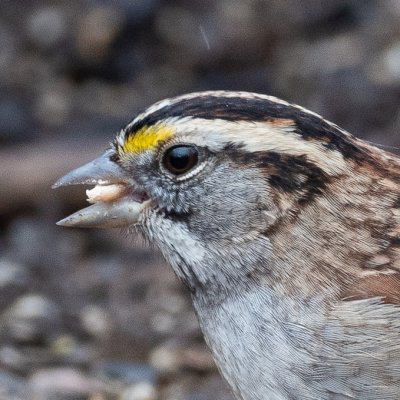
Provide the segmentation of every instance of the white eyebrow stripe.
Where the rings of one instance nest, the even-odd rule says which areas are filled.
[[[327,149],[322,142],[318,142],[318,140],[306,140],[299,134],[295,132],[296,124],[285,126],[274,125],[268,122],[230,121],[219,119],[212,120],[200,118],[187,117],[182,119],[174,118],[164,120],[165,123],[173,125],[176,129],[176,136],[200,146],[205,144],[212,150],[217,152],[222,150],[229,143],[236,144],[242,146],[244,150],[251,152],[270,151],[295,156],[305,156],[328,174],[335,175],[345,172],[349,168],[343,155],[340,151],[333,149]]]

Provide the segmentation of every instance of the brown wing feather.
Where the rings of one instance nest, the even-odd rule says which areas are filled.
[[[343,295],[342,299],[347,301],[356,300],[360,300],[378,297],[382,298],[382,302],[389,304],[396,304],[400,305],[400,272],[393,272],[389,274],[382,273],[380,274],[375,274],[361,278],[356,282],[354,286],[347,290]]]

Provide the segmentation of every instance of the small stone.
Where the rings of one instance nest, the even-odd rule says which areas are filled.
[[[111,319],[111,317],[107,311],[98,306],[94,305],[88,305],[81,310],[80,318],[82,326],[86,332],[95,337],[102,338],[106,337],[111,333],[113,326]]]
[[[74,350],[77,346],[77,342],[76,341],[72,336],[68,335],[61,335],[54,340],[51,346],[52,349],[55,354],[59,356],[69,356]]]
[[[206,377],[197,385],[192,390],[186,397],[185,395],[185,400],[216,400],[214,399],[223,400],[232,400],[234,399],[229,388],[219,375],[212,375]]]
[[[8,259],[4,258],[0,260],[0,290],[10,286],[24,287],[29,280],[29,273],[27,269],[24,265]]]
[[[209,350],[204,347],[200,347],[184,348],[179,351],[181,366],[186,369],[195,370],[201,372],[209,372],[215,370],[216,368],[214,360]]]
[[[59,317],[59,311],[56,305],[44,296],[37,294],[30,294],[20,298],[12,307],[10,310],[13,316],[17,318],[26,319],[34,319],[39,318],[54,319]]]
[[[175,326],[175,322],[174,318],[170,315],[165,313],[157,313],[151,320],[151,325],[154,331],[158,333],[164,334],[168,334],[172,332],[174,330]]]
[[[153,385],[147,382],[142,382],[135,385],[129,387],[124,390],[119,400],[155,400],[158,398],[156,389]]]
[[[46,7],[36,11],[32,14],[29,17],[26,24],[26,30],[30,38],[34,43],[36,45],[41,48],[50,48],[56,46],[66,37],[67,31],[67,22],[64,13],[59,9],[52,7]]]
[[[14,375],[4,371],[0,371],[0,400],[23,400],[28,399],[28,395],[26,387],[26,381],[20,377]]]
[[[379,57],[376,57],[376,59],[369,68],[369,77],[375,82],[379,84],[390,85],[400,84],[400,42],[396,42],[389,47],[385,49]]]
[[[166,312],[172,314],[177,314],[181,313],[185,310],[186,306],[186,302],[182,295],[177,293],[175,293],[172,291],[168,291],[167,293],[163,293],[162,300],[161,304],[160,302],[160,307]]]
[[[59,325],[61,316],[58,307],[51,301],[42,295],[36,294],[29,294],[20,298],[13,304],[9,308],[4,315],[6,328],[10,337],[17,341],[26,342],[32,342],[39,341],[56,331]]]
[[[21,370],[21,365],[22,367],[25,363],[26,365],[26,360],[24,356],[15,348],[11,346],[4,346],[0,348],[0,360],[1,364],[5,366],[14,370]]]
[[[43,123],[52,126],[63,126],[71,113],[71,91],[66,82],[59,82],[55,83],[53,82],[51,86],[43,88],[35,103],[34,114],[37,119]]]
[[[29,388],[32,393],[32,399],[45,400],[55,399],[60,400],[76,398],[78,399],[82,398],[85,399],[89,396],[98,392],[103,392],[107,390],[106,385],[103,383],[93,378],[87,376],[77,370],[69,368],[56,368],[52,369],[43,369],[36,372],[29,378]]]
[[[204,345],[202,346],[181,347],[174,345],[166,344],[155,348],[150,355],[150,364],[162,374],[168,375],[173,374],[181,370],[193,370],[201,372],[206,372],[215,371],[216,367],[210,352]]]
[[[93,348],[89,344],[85,343],[80,343],[75,337],[71,335],[64,334],[55,338],[51,343],[50,348],[53,355],[59,360],[65,361],[70,365],[80,366],[84,366],[91,362],[93,357]]]
[[[156,347],[151,353],[149,357],[150,364],[161,373],[167,375],[176,373],[179,369],[180,365],[180,361],[179,356],[174,348],[167,346],[161,345],[163,346]]]
[[[146,382],[150,384],[154,384],[157,379],[157,373],[155,369],[148,365],[143,363],[125,362],[104,362],[97,365],[94,371],[97,375],[106,377],[107,379],[119,381],[129,385]]]
[[[88,62],[95,63],[102,60],[108,53],[113,42],[124,25],[124,15],[117,8],[105,7],[98,7],[93,9],[81,19],[78,29],[77,36],[77,47],[81,57]]]

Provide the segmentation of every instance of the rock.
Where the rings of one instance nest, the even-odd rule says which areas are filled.
[[[66,27],[68,26],[65,15],[61,9],[54,7],[46,7],[34,11],[28,18],[26,22],[26,31],[28,36],[37,47],[45,49],[52,48],[61,43],[66,37],[68,32]]]
[[[223,400],[234,400],[234,398],[226,383],[222,379],[220,376],[215,375],[211,375],[204,378],[199,385],[197,385],[195,389],[186,396],[185,395],[185,400],[216,400],[214,399]]]
[[[88,333],[94,337],[101,338],[107,337],[112,332],[113,326],[110,314],[104,309],[98,306],[94,305],[88,305],[83,308],[80,314],[80,318],[83,329]]]
[[[47,125],[57,127],[64,125],[71,113],[72,102],[71,95],[71,89],[68,83],[64,81],[57,82],[51,82],[51,84],[42,85],[37,101],[35,102],[34,113],[36,118],[41,122]]]
[[[209,350],[205,348],[205,345],[201,346],[195,346],[185,347],[169,344],[164,344],[154,349],[149,355],[150,364],[163,375],[168,375],[175,374],[180,370],[192,370],[200,372],[208,372],[213,371],[216,369],[214,361]]]
[[[20,287],[25,287],[29,280],[29,272],[27,268],[22,264],[14,261],[7,258],[0,258],[0,290],[4,290],[6,288],[11,286]]]
[[[0,400],[28,400],[28,394],[25,380],[13,374],[4,371],[0,371]]]
[[[96,375],[103,376],[107,378],[107,379],[119,381],[130,385],[139,383],[143,383],[154,384],[157,378],[157,373],[155,369],[148,365],[143,363],[127,362],[104,362],[96,365],[94,371]]]
[[[2,365],[15,371],[19,371],[23,370],[26,365],[26,357],[19,352],[14,346],[5,346],[0,347],[0,361]]]
[[[390,85],[400,85],[400,41],[394,43],[383,51],[380,57],[379,57],[370,65],[369,70],[369,77],[375,82],[379,84]]]
[[[157,313],[152,317],[151,322],[151,326],[154,331],[158,333],[163,334],[165,335],[170,334],[174,331],[176,326],[176,322],[174,318],[170,315],[166,313],[160,313],[162,312],[158,313]]]
[[[119,400],[157,400],[158,398],[157,391],[155,387],[151,384],[147,382],[142,382],[135,385],[129,387],[124,390]]]
[[[0,349],[0,364],[6,368],[24,375],[28,374],[32,369],[36,369],[46,365],[54,363],[56,359],[46,347],[35,345],[37,344],[16,343],[13,345],[3,345]]]
[[[125,18],[121,11],[119,9],[110,7],[98,7],[92,9],[86,14],[82,16],[78,28],[76,44],[79,54],[82,58],[84,60],[89,63],[97,63],[102,61],[107,56],[113,42],[123,27]]]
[[[47,298],[39,294],[29,294],[20,298],[13,304],[9,308],[5,313],[4,318],[7,333],[12,339],[19,342],[29,343],[41,341],[58,331],[61,317],[60,311],[56,304]]]
[[[29,378],[28,386],[30,391],[32,394],[32,400],[51,400],[55,399],[60,400],[79,399],[83,400],[99,392],[109,392],[106,384],[93,378],[87,376],[77,370],[69,368],[55,368],[51,369],[43,369],[36,372]]]
[[[50,349],[52,353],[57,359],[66,362],[70,365],[81,366],[87,366],[92,360],[93,356],[92,352],[92,348],[87,344],[83,344],[79,342],[74,336],[66,334],[62,334],[54,339],[50,345]]]
[[[168,375],[177,373],[180,367],[180,359],[179,355],[175,349],[169,346],[162,345],[152,350],[149,357],[150,364],[163,375]]]

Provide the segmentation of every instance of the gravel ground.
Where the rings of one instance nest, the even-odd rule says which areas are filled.
[[[197,0],[184,2],[175,0],[53,1],[0,1],[0,209],[0,399],[17,400],[232,400],[203,341],[187,293],[155,250],[118,231],[76,231],[56,227],[54,221],[85,204],[82,188],[51,192],[50,185],[63,173],[91,158],[105,148],[115,133],[141,109],[162,98],[196,90],[218,89],[247,90],[271,94],[310,108],[366,140],[388,146],[400,146],[400,2],[396,0],[303,0]]]

